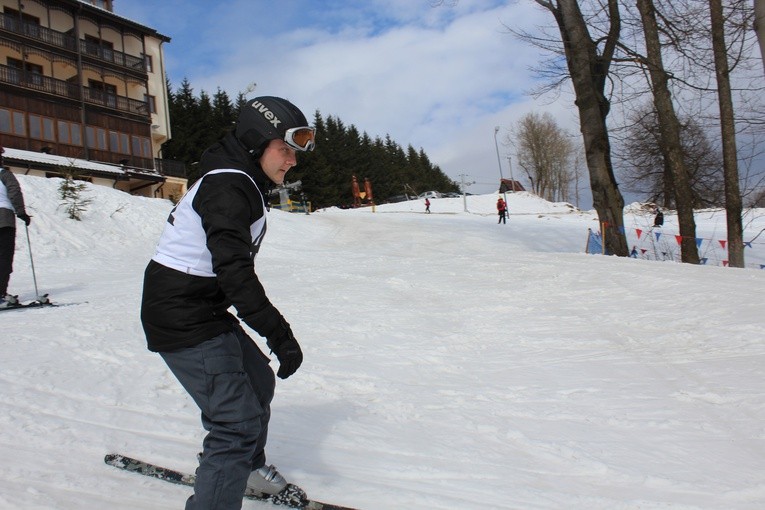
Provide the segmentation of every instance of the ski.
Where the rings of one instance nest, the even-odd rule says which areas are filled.
[[[16,310],[20,310],[34,308],[63,307],[78,305],[84,302],[60,303],[55,303],[48,300],[47,295],[45,295],[35,300],[27,302],[20,302],[12,304],[6,304],[0,308],[0,311]]]
[[[174,470],[129,457],[118,454],[107,454],[104,459],[105,463],[114,467],[180,485],[193,486],[195,482],[195,475]],[[299,487],[293,484],[288,484],[284,490],[276,495],[264,495],[248,489],[245,494],[244,498],[270,503],[276,506],[281,506],[301,510],[358,510],[353,508],[324,503],[309,499],[304,491]]]
[[[0,307],[0,311],[9,310],[14,310],[30,308],[39,308],[51,306],[59,306],[49,301],[48,294],[40,296],[35,300],[25,303],[17,301],[13,303],[5,303],[5,306]],[[11,296],[16,299],[17,299],[17,296]]]

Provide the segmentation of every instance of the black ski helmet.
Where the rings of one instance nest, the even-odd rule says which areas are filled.
[[[270,96],[264,96],[249,100],[240,111],[235,130],[235,136],[247,149],[254,157],[260,157],[271,139],[284,139],[287,130],[291,128],[309,126],[303,113],[293,104],[286,99]]]

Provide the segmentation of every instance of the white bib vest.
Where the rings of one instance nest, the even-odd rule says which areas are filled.
[[[9,198],[7,193],[7,189],[4,184],[0,181],[0,208],[8,209],[15,212],[15,210]],[[1,172],[11,171],[4,169],[0,169],[0,173]]]
[[[159,241],[156,250],[153,260],[167,267],[192,275],[206,277],[216,277],[212,265],[212,256],[206,245],[207,240],[202,224],[201,218],[193,208],[192,203],[203,179],[209,175],[221,173],[241,173],[249,178],[256,190],[260,193],[254,180],[243,171],[232,169],[219,169],[207,173],[199,179],[172,210]],[[253,260],[257,253],[266,231],[266,218],[267,210],[264,203],[262,217],[249,226],[252,238],[250,255]]]

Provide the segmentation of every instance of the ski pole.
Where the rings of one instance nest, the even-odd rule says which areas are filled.
[[[30,239],[28,225],[25,224],[26,237],[27,239],[30,259],[33,278],[35,290],[36,299],[40,300],[40,298],[37,284],[35,271]]]

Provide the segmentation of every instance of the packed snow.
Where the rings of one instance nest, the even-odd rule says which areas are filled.
[[[432,200],[430,215],[421,200],[348,210],[326,209],[309,215],[275,211],[255,266],[271,298],[292,325],[306,358],[297,374],[278,383],[267,451],[272,464],[316,499],[368,510],[407,509],[765,509],[765,315],[763,307],[765,248],[765,210],[746,211],[746,269],[725,268],[725,217],[723,211],[700,211],[696,217],[704,265],[677,264],[676,217],[668,211],[661,233],[654,229],[651,209],[631,206],[624,213],[630,247],[636,246],[637,259],[584,254],[589,230],[599,229],[595,213],[544,201],[527,193],[508,194],[510,216],[506,225],[497,225],[494,195]],[[172,206],[168,201],[136,197],[104,187],[89,186],[86,194],[92,201],[80,222],[68,219],[56,193],[61,180],[18,176],[33,220],[27,235],[20,221],[11,290],[25,300],[35,299],[32,259],[39,291],[64,307],[1,312],[0,508],[18,510],[182,509],[191,489],[121,471],[102,463],[105,453],[117,452],[193,473],[203,434],[197,409],[156,354],[147,351],[138,315],[143,271]],[[244,501],[244,509],[269,508],[260,502]]]

